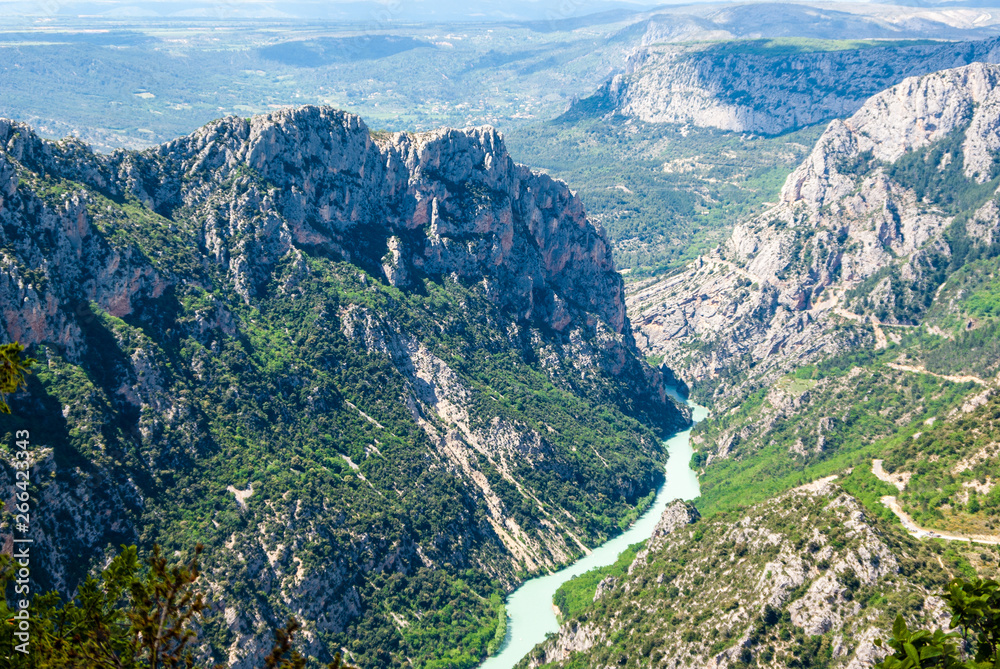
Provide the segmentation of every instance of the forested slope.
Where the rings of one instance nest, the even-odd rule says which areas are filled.
[[[161,544],[169,555],[186,556],[203,541],[204,578],[214,616],[206,628],[207,652],[235,667],[254,666],[271,647],[270,630],[294,615],[304,622],[303,651],[321,661],[343,646],[360,666],[472,666],[495,638],[500,594],[527,574],[564,562],[611,535],[662,478],[661,434],[685,424],[685,415],[665,394],[661,376],[637,356],[608,244],[565,185],[514,164],[493,129],[373,135],[359,118],[327,108],[306,107],[249,119],[225,118],[181,139],[144,151],[95,155],[76,141],[44,142],[23,125],[0,120],[0,328],[4,339],[23,342],[38,361],[26,392],[12,397],[13,417],[0,417],[4,448],[12,448],[14,430],[30,431],[35,499],[33,585],[71,593],[86,572],[124,544]],[[13,471],[3,458],[0,486],[13,491]]]

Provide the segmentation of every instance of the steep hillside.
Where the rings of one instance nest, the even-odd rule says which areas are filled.
[[[670,278],[638,287],[628,301],[643,346],[701,385],[703,395],[738,397],[806,362],[864,345],[881,350],[926,321],[922,332],[931,337],[916,352],[941,373],[958,372],[971,363],[985,376],[996,374],[996,354],[966,358],[955,354],[956,346],[975,346],[976,323],[984,326],[979,335],[994,331],[987,313],[968,321],[953,298],[960,280],[990,290],[989,264],[975,261],[997,255],[995,128],[1000,119],[996,102],[1000,67],[976,64],[909,80],[875,96],[849,120],[832,122],[808,158],[786,181],[778,206],[737,225],[729,241],[716,253],[704,257]]]
[[[774,134],[848,115],[858,110],[870,96],[906,78],[980,61],[997,63],[1000,57],[996,41],[951,43],[814,40],[791,37],[787,38],[700,43],[692,45],[656,44],[642,48],[629,57],[625,73],[616,75],[592,96],[576,103],[577,112],[604,113],[611,112],[649,122],[689,124],[732,131]]]
[[[610,237],[617,267],[628,272],[626,282],[642,273],[661,273],[680,267],[725,240],[732,231],[733,222],[773,206],[788,175],[801,164],[824,129],[820,124],[774,137],[733,133],[713,129],[652,123],[612,115],[598,118],[569,114],[545,123],[513,129],[504,135],[512,154],[569,183],[584,202],[591,220],[599,221]]]
[[[667,508],[649,541],[620,578],[605,578],[593,592],[593,600],[565,620],[558,635],[538,647],[521,666],[598,668],[609,667],[868,667],[877,652],[872,639],[886,636],[897,611],[915,623],[940,625],[948,619],[937,593],[951,576],[969,569],[958,557],[942,552],[939,547],[914,540],[899,529],[871,516],[860,503],[831,480],[821,480],[748,508],[700,519],[697,511],[680,501]]]
[[[162,544],[170,554],[186,555],[202,541],[214,616],[206,632],[214,657],[236,667],[251,667],[270,646],[267,630],[293,613],[305,622],[304,650],[321,659],[343,646],[362,667],[381,667],[436,660],[436,667],[472,667],[494,638],[501,593],[526,574],[563,562],[618,531],[618,523],[661,479],[665,453],[657,436],[687,423],[685,415],[665,394],[661,375],[638,358],[607,241],[565,185],[512,163],[498,134],[490,128],[418,134],[372,134],[358,117],[326,108],[306,107],[247,119],[227,118],[151,150],[98,156],[76,141],[44,142],[23,125],[0,120],[0,324],[3,340],[20,340],[40,362],[27,392],[13,399],[14,416],[0,419],[4,448],[11,448],[13,430],[30,430],[36,493],[31,527],[38,557],[31,565],[35,586],[70,592],[86,571],[120,543]],[[0,488],[13,491],[13,471],[4,460]]]
[[[948,438],[931,439],[928,425],[968,425],[964,416],[991,397],[1000,361],[998,292],[994,289],[997,242],[995,132],[1000,67],[976,64],[907,81],[874,97],[849,120],[832,122],[807,160],[787,179],[778,206],[738,225],[726,246],[664,281],[645,286],[629,298],[642,343],[688,380],[697,396],[716,404],[716,418],[697,427],[695,464],[702,469],[702,510],[726,509],[744,500],[758,501],[809,478],[835,473],[849,466],[871,469],[873,459],[886,460],[886,470],[917,472],[911,488],[900,496],[901,508],[930,529],[996,535],[990,481],[976,466],[991,462],[988,413],[974,432],[952,426]],[[945,519],[947,509],[964,512],[972,501],[973,513]]]
[[[657,666],[866,666],[871,637],[886,633],[896,610],[920,619],[940,609],[926,604],[947,573],[996,577],[1000,552],[997,430],[1000,294],[997,288],[997,136],[1000,66],[975,64],[905,81],[873,97],[850,119],[831,122],[807,160],[787,179],[777,206],[737,225],[728,243],[666,279],[640,284],[628,300],[641,344],[690,382],[695,396],[713,405],[713,417],[694,427],[692,466],[699,470],[702,495],[696,502],[704,529],[651,539],[651,550],[670,554],[661,565],[606,572],[604,582],[589,591],[600,575],[590,574],[560,600],[574,603],[559,637],[536,650],[534,666],[642,666],[650,656]],[[780,550],[797,533],[810,554],[832,553],[803,567],[802,590],[779,595],[763,586],[775,572],[770,555],[757,560],[750,540],[744,554],[734,557],[729,534],[762,529]],[[892,555],[858,561],[887,572],[866,577],[838,552],[860,537],[857,523],[861,518]],[[853,509],[837,518],[814,517],[808,498],[828,512],[839,507]]]
[[[933,532],[953,537],[972,538],[982,544],[1000,544],[1000,498],[995,473],[1000,465],[996,416],[1000,398],[995,385],[965,377],[941,376],[892,360],[908,350],[893,344],[883,356],[866,359],[860,355],[846,356],[803,368],[751,396],[736,409],[698,427],[693,438],[696,450],[692,464],[701,470],[702,495],[698,507],[707,513],[765,499],[803,481],[853,469],[852,489],[873,512],[888,518],[899,514],[917,536]],[[975,351],[965,350],[965,356],[975,357]]]

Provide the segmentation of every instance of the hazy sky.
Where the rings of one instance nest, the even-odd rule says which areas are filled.
[[[0,17],[60,18],[96,17],[114,20],[143,19],[298,19],[369,23],[375,22],[384,27],[397,23],[445,22],[466,20],[481,21],[546,21],[573,18],[605,11],[643,11],[656,6],[673,5],[736,4],[791,2],[795,0],[437,0],[0,0]],[[814,0],[822,3],[885,4],[908,5],[912,7],[961,7],[999,5],[1000,1],[980,0]]]
[[[412,21],[425,17],[429,19],[491,17],[495,18],[534,19],[568,18],[608,10],[640,10],[657,5],[712,1],[708,0],[507,0],[499,2],[488,0],[200,0],[0,0],[0,14],[40,16],[177,17],[197,17],[202,16],[331,18],[363,20],[375,11],[393,20]]]

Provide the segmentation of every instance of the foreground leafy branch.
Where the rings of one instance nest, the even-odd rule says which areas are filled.
[[[979,579],[970,582],[963,579],[953,579],[948,585],[944,597],[953,613],[950,623],[952,632],[920,630],[910,631],[901,615],[897,617],[893,629],[893,636],[884,644],[893,652],[880,663],[875,665],[876,669],[1000,669],[1000,585],[997,581]],[[878,639],[875,644],[882,647],[883,641]]]

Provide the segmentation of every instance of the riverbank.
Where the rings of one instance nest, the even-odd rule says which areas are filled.
[[[630,545],[648,538],[667,505],[677,498],[688,500],[697,497],[700,492],[696,473],[688,467],[692,454],[690,428],[671,437],[665,442],[669,455],[665,471],[665,479],[649,509],[622,534],[596,548],[572,564],[556,572],[528,580],[507,598],[507,636],[498,654],[489,658],[480,665],[480,669],[510,669],[550,633],[557,633],[559,625],[553,603],[553,595],[562,584],[571,578],[596,568],[613,564],[620,553]],[[694,423],[703,420],[708,414],[708,410],[688,401]]]

